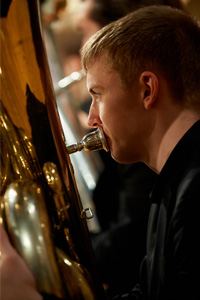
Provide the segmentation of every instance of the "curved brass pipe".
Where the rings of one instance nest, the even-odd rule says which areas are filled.
[[[67,149],[54,95],[53,87],[41,32],[39,13],[39,5],[37,0],[9,0],[3,2],[1,6],[1,54],[3,58],[0,66],[1,88],[1,107],[0,111],[1,147],[1,217],[12,243],[28,264],[34,275],[40,292],[51,294],[64,299],[75,299],[96,300],[104,299],[104,293],[102,285],[98,277],[95,260],[88,232],[87,224],[74,177],[72,166]]]

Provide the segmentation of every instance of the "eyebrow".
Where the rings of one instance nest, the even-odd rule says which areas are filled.
[[[94,93],[94,89],[98,89],[102,90],[105,88],[103,86],[99,85],[92,85],[89,89],[89,90],[90,93]]]

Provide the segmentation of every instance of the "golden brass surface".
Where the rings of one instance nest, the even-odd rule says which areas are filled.
[[[9,0],[3,2],[1,6],[1,53],[2,57],[0,67],[1,89],[0,115],[1,145],[0,169],[1,185],[1,218],[12,243],[19,253],[25,260],[34,274],[39,291],[57,296],[63,299],[82,299],[89,300],[104,299],[104,292],[96,270],[96,265],[85,218],[81,217],[83,209],[80,199],[75,180],[72,166],[67,149],[58,112],[41,31],[39,11],[39,1],[33,0]]]

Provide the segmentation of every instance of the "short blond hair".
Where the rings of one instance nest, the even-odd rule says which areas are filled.
[[[167,81],[175,98],[180,102],[190,105],[196,105],[200,106],[200,27],[198,21],[187,13],[177,9],[160,5],[162,6],[152,6],[139,9],[116,21],[111,23],[103,28],[90,38],[81,51],[82,57],[82,62],[83,68],[87,71],[91,64],[102,55],[106,57],[112,68],[119,73],[123,86],[127,89],[136,77],[146,70],[153,71],[158,71]]]

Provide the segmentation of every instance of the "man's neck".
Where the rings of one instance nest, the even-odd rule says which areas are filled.
[[[190,110],[184,110],[178,114],[176,118],[170,123],[165,126],[160,125],[160,130],[158,129],[157,133],[155,133],[156,136],[160,135],[160,139],[156,139],[161,141],[156,145],[156,141],[155,143],[155,147],[152,147],[152,152],[150,156],[149,166],[157,173],[159,174],[171,153],[177,144],[184,135],[192,126],[196,121],[200,119],[200,114],[196,112],[194,112]]]

